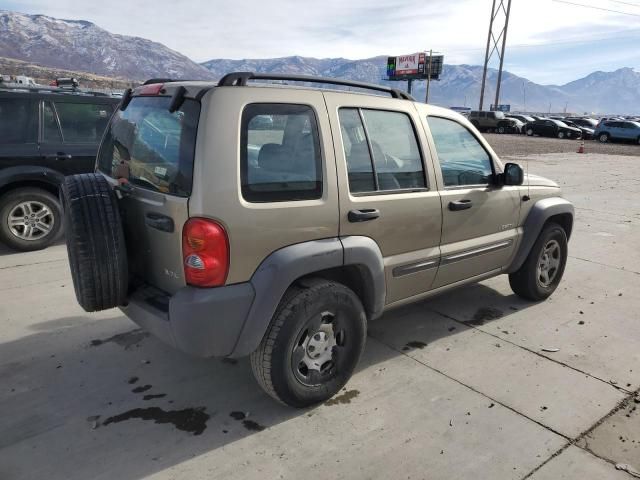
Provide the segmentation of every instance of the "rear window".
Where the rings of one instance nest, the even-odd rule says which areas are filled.
[[[180,109],[173,113],[168,110],[171,99],[167,97],[135,97],[124,111],[117,110],[107,130],[98,155],[98,166],[99,170],[113,177],[149,189],[178,196],[188,196],[191,191],[194,155],[197,126],[200,109],[199,103],[187,98]]]

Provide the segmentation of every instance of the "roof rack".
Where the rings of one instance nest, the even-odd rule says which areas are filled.
[[[110,97],[113,95],[108,93],[76,88],[65,88],[52,86],[20,84],[4,82],[0,82],[0,91],[16,91],[40,93],[70,94],[100,96]]]
[[[415,100],[412,96],[400,90],[375,84],[327,77],[287,74],[267,73],[241,72],[233,72],[227,74],[218,82],[218,86],[246,86],[249,80],[284,80],[315,83],[320,83],[353,87],[384,92],[389,94],[394,98],[408,100]]]

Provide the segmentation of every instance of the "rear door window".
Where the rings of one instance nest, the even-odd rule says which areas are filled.
[[[91,143],[95,144],[99,143],[113,111],[113,106],[109,104],[75,103],[55,101],[55,106],[62,129],[62,133],[65,143]]]
[[[37,138],[37,103],[25,98],[0,98],[0,144],[18,144],[35,143]]]
[[[246,107],[242,116],[241,139],[241,171],[242,195],[248,202],[272,202],[317,199],[322,196],[322,167],[318,126],[314,111],[310,106],[290,104],[251,104]]]
[[[426,188],[426,184],[421,154],[416,136],[411,120],[406,113],[367,109],[341,108],[339,112],[344,151],[346,157],[350,192],[355,193],[373,193],[377,191],[417,190]]]
[[[43,112],[42,129],[43,141],[46,143],[57,143],[62,142],[62,137],[56,113],[52,106],[51,102],[47,101],[43,103]]]
[[[170,97],[134,97],[124,111],[117,110],[107,130],[98,155],[98,166],[99,170],[123,182],[128,182],[149,189],[179,196],[188,196],[191,192],[196,133],[200,110],[200,103],[187,98],[180,109],[173,113],[169,112]]]

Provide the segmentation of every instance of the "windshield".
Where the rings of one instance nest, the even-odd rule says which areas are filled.
[[[562,127],[566,127],[568,128],[569,126],[563,122],[558,120],[550,120],[559,126]]]
[[[98,155],[98,169],[124,183],[128,182],[149,189],[179,196],[188,196],[191,190],[193,162],[197,125],[200,107],[197,101],[186,99],[179,110],[173,113],[169,112],[170,97],[134,97],[124,111],[117,110],[106,133]]]

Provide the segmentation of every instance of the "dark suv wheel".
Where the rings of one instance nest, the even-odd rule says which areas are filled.
[[[0,239],[11,248],[22,251],[33,251],[45,248],[56,240],[62,225],[62,211],[59,203],[55,196],[45,190],[30,187],[13,190],[0,197]]]
[[[555,223],[548,223],[539,236],[524,263],[518,271],[509,275],[510,286],[515,293],[523,298],[534,301],[539,301],[548,298],[555,290],[560,282],[564,272],[568,254],[568,245],[566,233],[562,227]]]
[[[600,135],[599,133],[598,139],[600,143],[607,143],[609,140],[609,135],[606,133],[601,133]]]
[[[366,317],[362,304],[356,294],[344,285],[319,279],[307,281],[305,286],[292,286],[284,296],[258,349],[251,354],[251,363],[254,374],[261,387],[273,398],[287,405],[300,408],[323,402],[338,392],[350,378],[362,354],[366,338]]]

